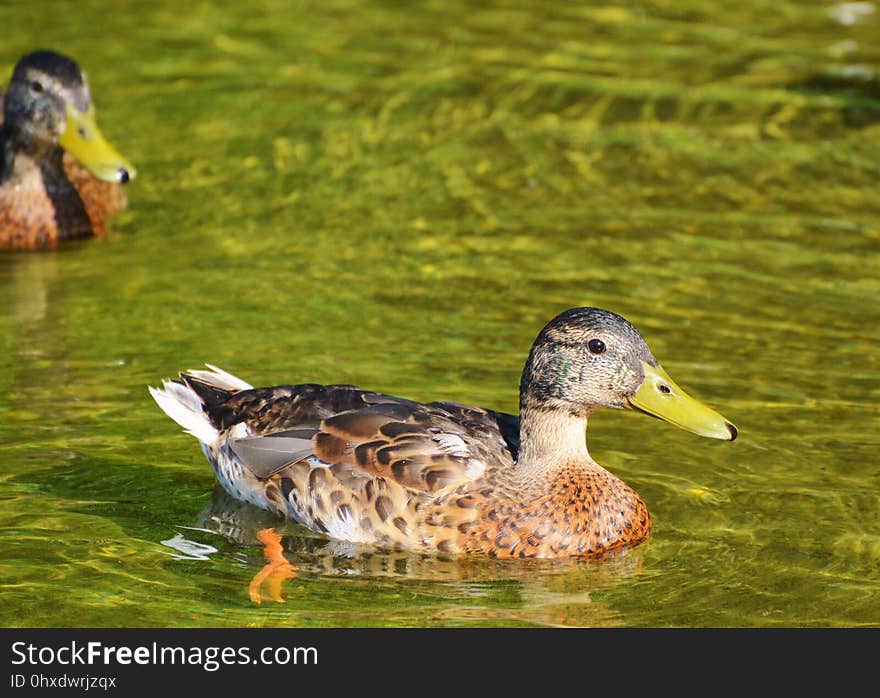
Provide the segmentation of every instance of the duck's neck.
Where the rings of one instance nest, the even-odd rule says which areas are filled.
[[[599,467],[588,453],[586,442],[586,431],[589,412],[577,412],[560,407],[553,407],[546,405],[523,405],[520,414],[520,444],[516,467],[518,473],[529,476],[548,475],[561,467],[581,466],[586,467]]]
[[[0,183],[10,182],[14,184],[27,186],[31,184],[44,186],[47,190],[63,187],[66,182],[62,160],[64,151],[57,144],[51,143],[36,142],[27,138],[8,124],[2,124],[0,128]]]

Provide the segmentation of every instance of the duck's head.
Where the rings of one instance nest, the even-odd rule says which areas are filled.
[[[22,57],[16,65],[9,87],[5,94],[3,108],[4,115],[3,130],[15,149],[37,159],[51,152],[59,146],[71,154],[96,177],[105,181],[125,183],[136,175],[135,169],[102,135],[95,121],[94,108],[85,74],[73,59],[52,51],[39,50]]]
[[[639,332],[623,317],[603,309],[584,307],[567,310],[548,323],[536,338],[522,376],[521,389],[521,410],[565,410],[577,416],[585,416],[602,407],[636,409],[669,422],[681,428],[706,437],[733,441],[737,435],[737,429],[718,413],[685,393],[659,365]]]

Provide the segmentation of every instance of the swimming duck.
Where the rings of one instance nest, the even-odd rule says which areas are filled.
[[[633,408],[703,436],[732,442],[738,430],[718,413],[684,393],[658,364],[639,332],[625,318],[600,308],[582,307],[563,311],[543,328],[535,340],[520,380],[520,416],[449,402],[420,403],[351,386],[307,384],[257,388],[216,367],[187,371],[149,391],[164,412],[200,442],[220,483],[232,495],[343,541],[448,553],[480,553],[495,557],[599,557],[643,542],[651,532],[651,518],[645,503],[632,489],[593,460],[587,451],[585,433],[589,416],[600,408]]]
[[[85,74],[74,60],[53,51],[39,50],[22,57],[15,67],[9,87],[3,97],[0,115],[0,248],[41,249],[55,247],[60,240],[104,234],[106,220],[127,205],[121,186],[136,176],[136,170],[103,137],[95,122],[93,106]]]

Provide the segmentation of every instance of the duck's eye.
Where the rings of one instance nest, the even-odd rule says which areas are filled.
[[[605,352],[606,347],[603,341],[599,339],[591,339],[588,343],[588,347],[590,352],[594,354],[600,354]]]
[[[31,82],[30,87],[32,91],[38,93],[43,91],[43,86],[41,82],[35,80]]]

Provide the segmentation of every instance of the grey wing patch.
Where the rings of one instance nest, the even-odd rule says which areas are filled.
[[[291,437],[304,440],[309,440],[320,430],[315,426],[300,426],[285,430],[272,432],[263,436],[278,437]]]
[[[266,479],[286,466],[314,455],[314,448],[312,440],[287,436],[277,436],[273,435],[230,440],[230,446],[233,452],[245,466],[259,479]]]

